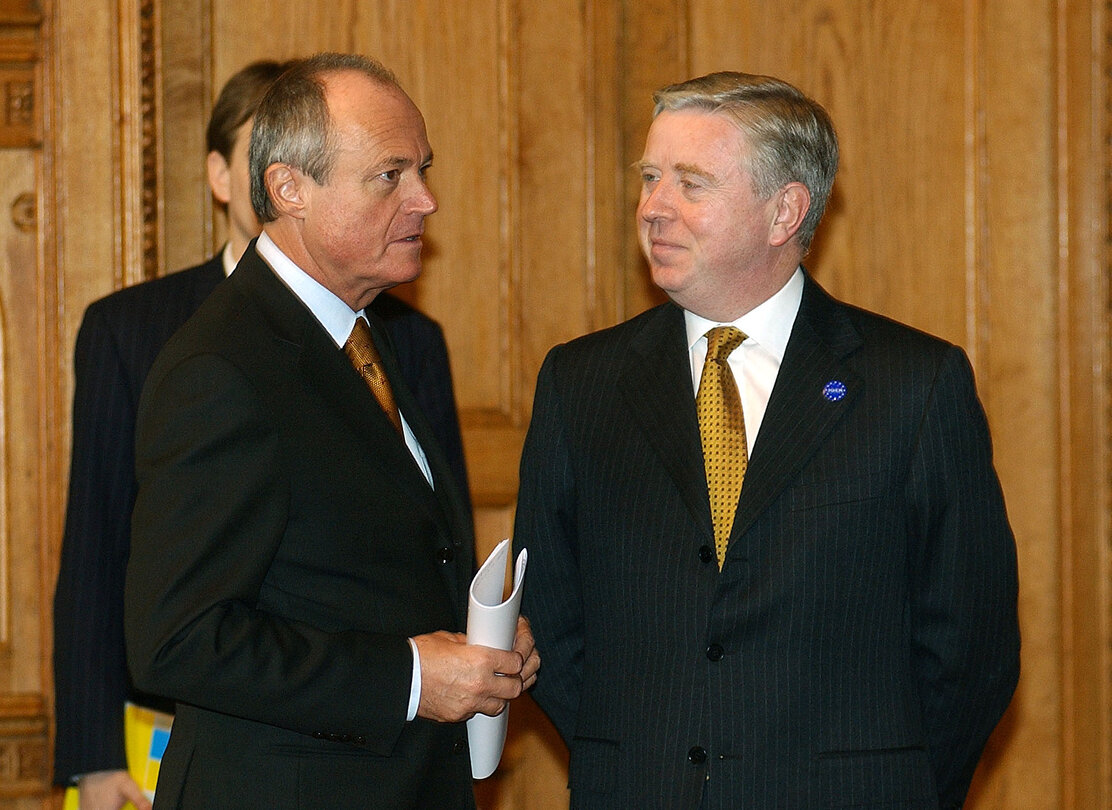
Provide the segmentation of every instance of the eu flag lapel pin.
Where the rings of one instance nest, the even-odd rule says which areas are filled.
[[[831,380],[825,384],[822,390],[822,394],[825,399],[830,402],[837,402],[843,399],[847,393],[847,387],[841,380]]]

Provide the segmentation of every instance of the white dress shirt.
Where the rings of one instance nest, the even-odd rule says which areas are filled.
[[[693,385],[693,390],[697,393],[707,350],[706,332],[717,326],[734,325],[747,336],[746,340],[729,355],[728,362],[738,387],[744,415],[747,445],[751,455],[758,437],[759,431],[800,305],[804,283],[803,270],[799,267],[780,290],[767,300],[732,323],[720,323],[708,320],[688,311],[684,311]]]

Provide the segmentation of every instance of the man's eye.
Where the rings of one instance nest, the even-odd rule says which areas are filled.
[[[395,169],[382,172],[380,176],[381,177],[388,182],[392,183],[397,182],[400,176],[400,170]]]

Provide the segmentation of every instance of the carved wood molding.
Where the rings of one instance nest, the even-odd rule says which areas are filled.
[[[158,0],[140,0],[121,5],[118,23],[121,119],[124,123],[120,133],[121,231],[123,281],[126,285],[156,277],[160,272],[162,251],[161,199],[161,147],[160,6]]]
[[[42,15],[30,0],[0,0],[0,148],[36,148],[41,145],[40,34]],[[48,725],[42,695],[4,695],[0,696],[0,798],[41,794],[48,777]],[[6,554],[0,553],[0,581],[3,587],[4,604],[0,606],[0,642],[6,644],[9,627],[6,611],[9,585]],[[16,197],[11,212],[13,222],[20,230],[26,226],[26,193]],[[7,552],[5,492],[0,490],[0,541]],[[6,436],[5,404],[0,402],[0,436]],[[4,368],[0,366],[0,391],[6,391]],[[0,485],[5,485],[5,476],[0,472]]]
[[[41,695],[0,695],[0,799],[41,795],[48,781],[49,767],[48,722]]]
[[[161,188],[159,124],[160,120],[160,62],[158,50],[159,36],[159,14],[154,0],[141,0],[139,12],[139,50],[141,85],[140,84],[142,150],[141,163],[142,193],[142,270],[144,278],[154,278],[160,273],[160,210]]]
[[[0,147],[34,147],[40,144],[39,122],[41,118],[38,64],[40,60],[40,32],[42,16],[30,1],[14,2],[8,0],[0,3]]]

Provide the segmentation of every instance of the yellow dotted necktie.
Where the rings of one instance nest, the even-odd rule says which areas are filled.
[[[381,357],[374,343],[371,331],[366,321],[361,317],[357,317],[352,331],[344,347],[344,351],[353,365],[363,378],[381,407],[399,434],[402,434],[402,425],[398,408],[389,383],[382,366]]]
[[[735,327],[715,327],[706,333],[708,348],[697,394],[696,402],[712,516],[718,565],[721,570],[747,465],[747,444],[742,406],[735,380],[728,363],[729,354],[748,337]]]

